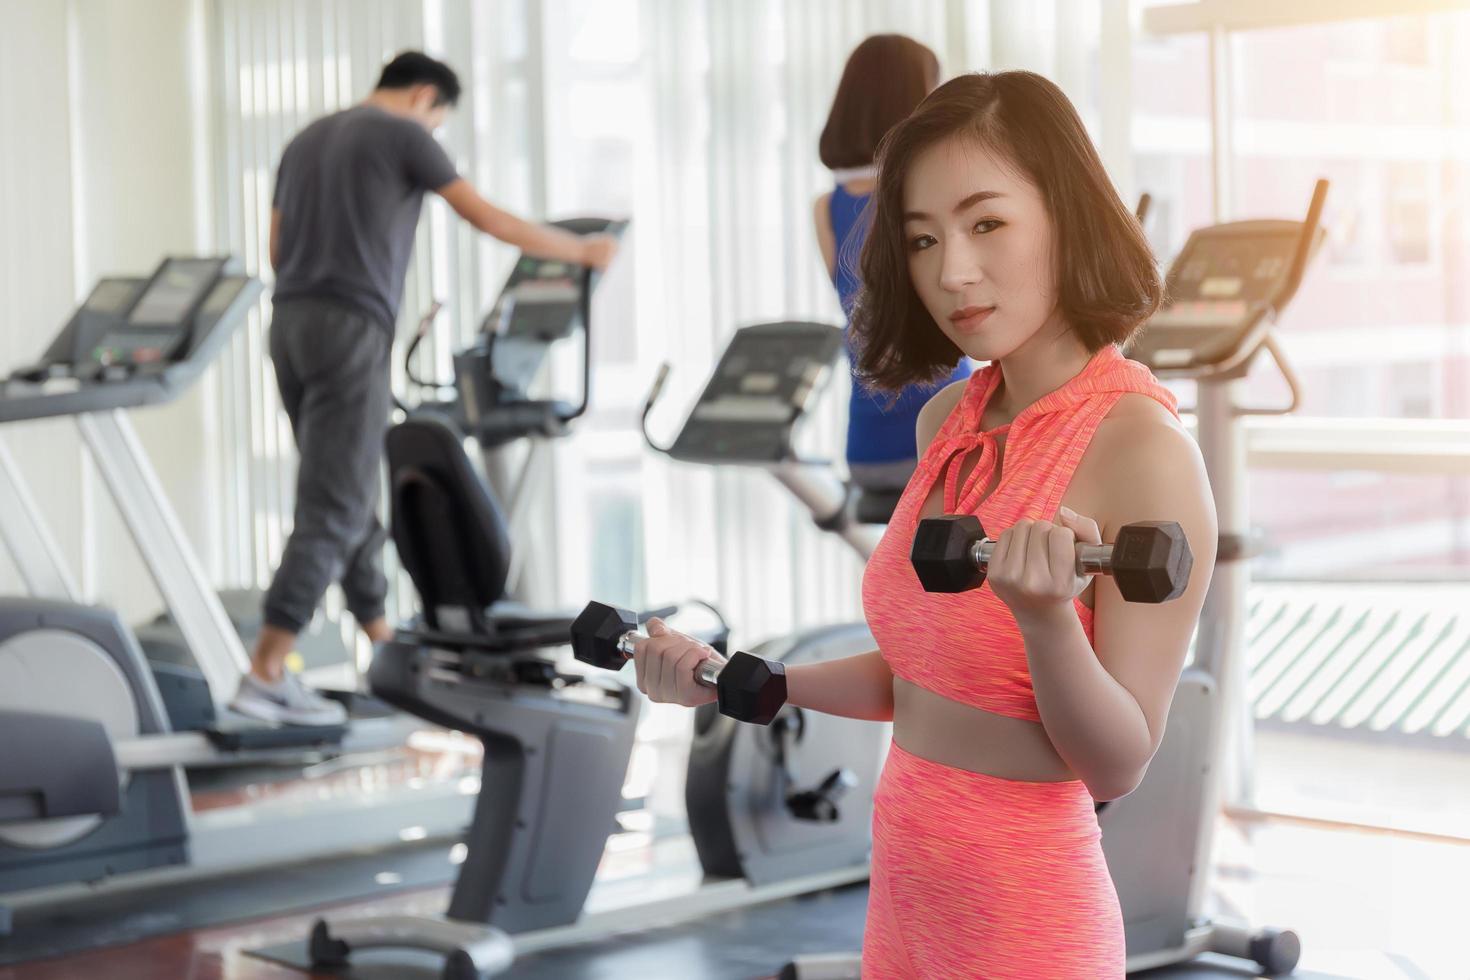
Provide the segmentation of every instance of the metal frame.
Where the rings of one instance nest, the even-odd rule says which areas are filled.
[[[1225,31],[1242,31],[1419,14],[1462,12],[1467,9],[1464,0],[1197,0],[1193,3],[1165,5],[1148,8],[1143,13],[1143,27],[1146,32],[1158,35],[1207,32],[1219,29]]]
[[[190,857],[188,863],[170,868],[128,873],[95,882],[76,882],[4,894],[4,905],[12,909],[58,905],[78,898],[129,893],[136,890],[213,878],[226,874],[275,866],[284,866],[412,840],[457,840],[473,813],[477,781],[458,780],[451,784],[433,784],[407,792],[403,787],[390,787],[381,795],[325,807],[320,799],[272,801],[200,812],[186,811]]]
[[[58,546],[41,514],[14,458],[0,440],[0,539],[12,556],[15,567],[32,597],[78,601],[80,593]]]
[[[72,417],[141,555],[147,564],[207,682],[217,709],[226,706],[239,679],[249,669],[249,659],[202,567],[129,420],[121,408]],[[32,597],[80,601],[81,593],[15,461],[0,440],[0,535]]]
[[[743,879],[705,883],[691,882],[690,889],[649,901],[641,900],[584,914],[575,924],[510,935],[515,957],[594,941],[647,928],[664,928],[725,912],[865,881],[870,871],[866,864],[755,887]],[[485,944],[492,950],[500,950],[496,927],[418,916],[383,916],[333,920],[329,926],[331,937],[345,942],[353,950],[379,947],[411,947],[448,955]]]
[[[810,511],[814,519],[825,526],[831,524],[831,529],[837,534],[865,561],[872,555],[883,533],[882,526],[860,524],[844,513],[848,500],[847,489],[826,464],[792,461],[759,467],[765,469]]]
[[[1470,421],[1419,419],[1343,419],[1302,417],[1265,420],[1245,419],[1247,461],[1251,469],[1292,470],[1360,470],[1380,473],[1467,476],[1470,472]]]
[[[554,467],[553,448],[547,438],[533,435],[525,440],[524,452],[519,460],[510,459],[510,454],[521,451],[519,446],[500,446],[481,449],[482,471],[494,495],[504,505],[507,530],[513,540],[532,540],[537,536],[530,525],[536,501],[546,499]],[[506,597],[518,600],[524,599],[527,548],[514,548],[507,577]]]
[[[386,751],[402,746],[413,733],[424,729],[424,723],[396,713],[387,717],[355,719],[341,739],[321,746],[247,749],[222,749],[204,732],[178,731],[163,735],[147,735],[113,741],[112,746],[118,769],[129,770],[180,767],[189,769],[230,768],[248,765],[299,765],[319,759],[323,761],[361,754]]]
[[[241,676],[249,671],[249,661],[241,642],[186,537],[162,485],[123,409],[75,416],[76,423],[142,557],[147,564],[210,689],[211,698],[218,709],[227,705]]]

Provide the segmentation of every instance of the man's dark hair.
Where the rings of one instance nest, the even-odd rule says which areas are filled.
[[[447,65],[419,51],[406,51],[397,55],[384,67],[377,85],[377,89],[404,89],[421,84],[433,84],[438,94],[433,105],[456,105],[461,92],[461,86],[456,73]]]

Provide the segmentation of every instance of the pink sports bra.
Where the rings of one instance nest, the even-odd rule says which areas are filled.
[[[985,585],[964,594],[924,593],[909,560],[918,514],[937,479],[944,475],[943,514],[977,514],[989,537],[996,537],[1018,519],[1052,520],[1074,472],[1100,423],[1124,393],[1152,396],[1177,416],[1177,399],[1142,365],[1125,358],[1116,346],[1103,347],[1070,381],[1026,408],[1009,424],[984,432],[980,427],[985,407],[1002,380],[997,363],[972,375],[961,399],[921,459],[864,574],[862,590],[865,618],[893,674],[949,699],[1012,718],[1039,721],[1023,642],[1010,609]],[[1093,612],[1079,599],[1074,601],[1089,642],[1093,640]],[[980,459],[963,486],[959,485],[960,462],[978,450]],[[1006,435],[1005,451],[996,480],[997,436]]]

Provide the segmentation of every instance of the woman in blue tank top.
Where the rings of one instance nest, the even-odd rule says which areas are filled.
[[[939,62],[933,50],[903,35],[885,34],[868,37],[849,55],[818,147],[821,160],[833,173],[835,188],[816,200],[815,219],[818,241],[844,310],[849,316],[860,288],[856,263],[868,229],[867,203],[876,184],[874,160],[881,136],[910,113],[939,82]],[[970,375],[970,363],[963,359],[951,374],[930,384],[910,386],[895,396],[871,392],[854,377],[850,402],[846,454],[852,482],[865,490],[902,490],[916,465],[915,425],[920,408],[942,386]],[[856,360],[849,345],[849,362]]]

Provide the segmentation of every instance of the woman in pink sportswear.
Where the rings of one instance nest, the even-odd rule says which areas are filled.
[[[1125,956],[1122,916],[1100,845],[1093,801],[1116,799],[1137,787],[1162,736],[1169,704],[1208,585],[1218,532],[1200,453],[1178,420],[1174,399],[1143,367],[1122,357],[1120,347],[1159,305],[1161,292],[1155,260],[1133,216],[1117,196],[1075,110],[1055,84],[1030,72],[964,75],[939,87],[882,141],[872,227],[860,260],[863,286],[853,321],[862,375],[888,392],[944,374],[965,354],[989,367],[936,393],[917,419],[920,463],[863,578],[863,608],[880,649],[856,657],[788,669],[788,700],[807,709],[894,723],[893,745],[876,792],[872,876],[863,954],[864,977],[946,979],[964,977],[1088,980],[1123,976]],[[1145,519],[1181,522],[1197,559],[1184,596],[1158,605],[1124,602],[1111,580],[1075,575],[1075,546],[1112,540],[1120,526]],[[976,514],[997,544],[984,586],[962,594],[925,594],[907,559],[918,520],[943,513]],[[714,698],[693,679],[711,649],[654,621],[636,654],[638,686],[654,700],[696,705]]]

